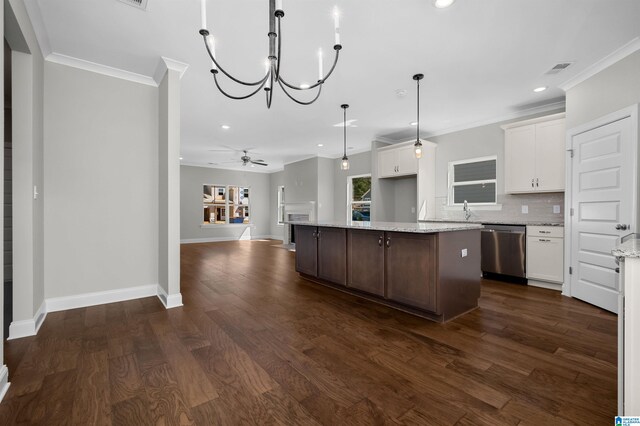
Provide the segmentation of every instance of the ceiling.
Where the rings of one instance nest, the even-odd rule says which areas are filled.
[[[340,11],[343,50],[335,72],[324,86],[320,99],[311,106],[296,105],[276,87],[271,109],[267,109],[263,93],[244,101],[229,100],[216,90],[200,34],[200,0],[149,0],[146,12],[116,0],[26,0],[41,46],[46,45],[51,52],[147,76],[153,76],[161,55],[190,65],[182,80],[181,117],[181,163],[242,170],[239,152],[229,151],[250,148],[249,155],[269,162],[269,167],[254,167],[251,171],[271,171],[281,169],[285,163],[316,155],[333,158],[342,156],[342,103],[350,104],[347,118],[356,120],[348,130],[348,154],[369,150],[372,139],[399,141],[415,137],[416,97],[413,73],[425,73],[421,86],[421,136],[426,137],[552,108],[565,99],[560,86],[640,35],[640,0],[458,0],[448,9],[435,9],[432,0],[283,0],[286,15],[282,22],[282,75],[291,83],[313,82],[317,76],[317,51],[320,46],[325,53],[325,71],[330,65],[333,41],[332,7],[336,4]],[[267,50],[268,0],[208,0],[208,27],[216,39],[217,58],[226,69],[239,78],[255,81],[262,77]],[[568,61],[574,64],[560,74],[546,75],[555,64]],[[221,82],[233,94],[247,93],[226,79]],[[533,93],[534,87],[549,86],[545,92]]]

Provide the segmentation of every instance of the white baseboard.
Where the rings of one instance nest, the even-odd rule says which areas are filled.
[[[9,335],[8,340],[11,340],[36,335],[46,316],[47,312],[46,305],[46,301],[43,301],[37,312],[35,314],[33,319],[14,321],[9,325]]]
[[[202,243],[214,242],[235,241],[250,240],[271,239],[275,239],[282,240],[282,236],[263,235],[259,236],[254,235],[250,238],[242,237],[212,237],[189,239],[181,239],[180,242],[181,244]]]
[[[9,380],[8,382],[9,374],[8,369],[6,365],[2,365],[0,368],[0,403],[8,391],[10,384]]]
[[[164,289],[159,285],[157,287],[157,295],[160,300],[167,310],[168,309],[183,306],[181,293],[174,294],[168,295]]]
[[[81,294],[77,295],[61,297],[46,299],[46,308],[47,312],[53,312],[72,309],[111,303],[141,298],[153,296],[157,294],[158,285],[147,285],[113,290]]]
[[[527,281],[528,285],[535,287],[543,288],[548,289],[559,291],[562,291],[563,284],[561,283],[556,283],[540,281],[529,279]]]

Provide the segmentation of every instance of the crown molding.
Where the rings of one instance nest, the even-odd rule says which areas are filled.
[[[47,58],[52,52],[50,41],[44,23],[40,9],[36,0],[25,0],[24,5],[30,20],[34,32],[42,54],[44,58]]]
[[[627,43],[603,58],[568,80],[560,84],[559,87],[566,92],[567,91],[621,60],[635,52],[640,50],[640,37],[636,37]]]
[[[181,79],[189,66],[188,64],[175,60],[162,56],[161,56],[160,60],[153,77],[156,86],[160,85],[164,76],[168,70],[175,71],[179,73],[179,79]]]
[[[45,60],[50,62],[64,65],[92,72],[109,76],[155,87],[158,87],[154,79],[148,76],[131,72],[92,62],[72,57],[54,52],[46,56]]]

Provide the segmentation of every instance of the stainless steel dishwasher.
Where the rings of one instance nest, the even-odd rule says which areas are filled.
[[[485,228],[481,231],[481,268],[484,273],[499,274],[522,278],[526,278],[526,271],[525,267],[526,257],[526,227],[514,225],[502,225],[484,224]]]

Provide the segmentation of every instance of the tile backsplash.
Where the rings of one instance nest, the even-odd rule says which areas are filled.
[[[481,206],[476,207],[470,206],[471,215],[470,220],[475,221],[497,221],[501,220],[510,221],[562,223],[564,220],[564,193],[544,193],[540,194],[499,194],[497,202],[502,205],[502,210],[481,210]],[[460,220],[464,220],[464,211],[447,207],[447,197],[436,197],[436,218],[441,219]],[[554,214],[554,206],[559,206],[559,212]],[[523,206],[526,206],[527,214],[523,213]]]

